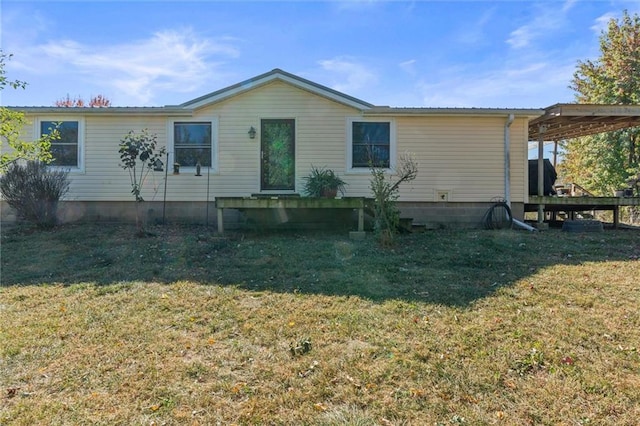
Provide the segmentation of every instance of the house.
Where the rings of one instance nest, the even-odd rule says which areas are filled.
[[[70,191],[60,209],[60,219],[65,222],[84,220],[120,220],[133,218],[134,205],[128,173],[120,167],[118,144],[128,132],[146,129],[158,136],[159,145],[168,148],[167,167],[150,175],[143,194],[150,218],[166,217],[170,220],[190,220],[215,223],[216,209],[208,207],[218,197],[247,197],[258,194],[269,195],[300,194],[306,176],[313,166],[331,168],[348,183],[344,197],[371,197],[368,155],[372,154],[391,174],[403,152],[411,153],[419,166],[418,177],[400,188],[399,205],[403,215],[428,225],[479,226],[487,210],[497,198],[508,199],[516,218],[522,218],[528,195],[528,120],[541,116],[545,110],[535,109],[462,108],[399,108],[374,105],[281,70],[275,69],[269,72],[176,106],[148,107],[69,108],[61,107],[13,107],[26,113],[32,125],[25,129],[25,138],[34,139],[59,121],[63,139],[53,144],[54,166],[70,169]],[[11,219],[11,209],[2,207],[3,220]],[[180,163],[179,174],[174,174],[173,163]],[[198,163],[203,176],[195,176]]]

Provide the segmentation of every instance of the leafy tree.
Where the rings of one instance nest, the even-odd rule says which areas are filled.
[[[5,62],[10,59],[14,55],[10,54],[5,54],[0,48],[0,90],[4,89],[7,85],[15,89],[21,88],[23,89],[26,87],[27,83],[23,81],[17,80],[9,80],[6,75],[5,66]]]
[[[34,141],[24,141],[21,137],[21,131],[29,123],[24,113],[14,111],[4,107],[0,107],[0,144],[2,148],[0,155],[0,173],[5,172],[10,165],[21,159],[26,160],[39,160],[46,163],[51,161],[52,157],[50,151],[51,142],[59,138],[59,134],[55,129],[48,135],[44,135]],[[14,89],[25,88],[28,83],[18,80],[9,80],[6,75],[5,66],[5,62],[10,59],[13,55],[5,54],[0,48],[0,91],[5,89],[7,86]]]
[[[596,60],[579,61],[570,87],[576,92],[576,102],[581,103],[624,104],[640,104],[640,17],[635,13],[632,17],[625,10],[620,20],[611,19],[606,30],[600,36],[600,57]],[[562,173],[570,180],[580,184],[596,194],[609,195],[615,190],[627,186],[627,182],[640,173],[640,128],[636,127],[592,136],[573,139],[561,143],[566,155],[560,167]]]
[[[131,192],[134,196],[136,201],[136,225],[140,236],[145,234],[144,228],[139,216],[139,203],[144,201],[142,194],[142,190],[147,177],[152,170],[162,164],[161,158],[166,152],[165,147],[157,149],[157,135],[149,133],[148,129],[144,129],[138,134],[131,130],[122,140],[119,145],[119,150],[121,161],[121,167],[128,171],[132,188]]]
[[[90,108],[111,107],[111,101],[103,95],[99,95],[91,97],[88,103],[83,98],[71,98],[67,93],[66,97],[55,101],[54,105],[57,107],[92,107]]]

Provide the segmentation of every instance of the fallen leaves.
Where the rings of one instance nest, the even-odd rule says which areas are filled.
[[[238,394],[239,393],[247,388],[247,383],[245,382],[238,382],[231,388],[231,392],[234,394]]]
[[[6,398],[12,398],[16,396],[18,391],[20,390],[20,387],[11,387],[6,389]]]
[[[298,356],[306,354],[310,352],[312,348],[312,344],[310,338],[302,338],[296,342],[291,344],[290,348],[290,352],[292,356]]]
[[[314,408],[316,411],[320,411],[323,412],[328,410],[328,406],[325,404],[321,402],[314,404]]]
[[[565,365],[573,365],[574,363],[573,357],[567,356],[563,358],[562,357],[561,363]]]

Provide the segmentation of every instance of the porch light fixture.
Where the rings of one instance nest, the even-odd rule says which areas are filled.
[[[256,133],[256,129],[252,126],[251,126],[248,132],[250,139],[255,139]]]

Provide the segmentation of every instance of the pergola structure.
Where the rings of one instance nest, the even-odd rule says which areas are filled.
[[[541,225],[544,219],[544,212],[545,204],[554,204],[556,201],[544,196],[543,144],[548,141],[556,143],[562,140],[618,130],[631,127],[640,126],[640,105],[613,105],[591,104],[557,104],[544,109],[545,114],[529,122],[529,141],[538,141],[538,197],[530,197],[530,203],[538,205],[538,224]],[[621,205],[640,205],[639,199],[622,199],[611,197],[603,197],[598,204],[615,210],[615,223],[617,224],[617,208]],[[571,204],[563,199],[562,204],[566,206]],[[594,200],[590,200],[589,205],[593,205]]]
[[[545,114],[529,122],[529,141],[556,141],[591,135],[631,127],[640,126],[640,105],[610,105],[588,104],[556,104],[545,109]]]

